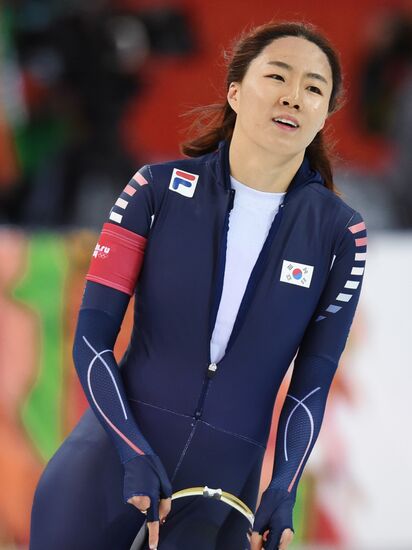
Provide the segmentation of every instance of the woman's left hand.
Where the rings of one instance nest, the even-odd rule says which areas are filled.
[[[294,537],[293,520],[294,497],[285,490],[277,488],[267,488],[262,495],[261,501],[255,515],[252,534],[250,539],[251,545],[251,550],[286,550]]]
[[[262,537],[258,532],[253,532],[251,538],[251,545],[250,550],[265,550],[265,542],[267,539],[270,530],[266,530]],[[285,529],[282,533],[279,546],[278,547],[279,550],[286,550],[291,542],[293,538],[294,534],[291,529]]]

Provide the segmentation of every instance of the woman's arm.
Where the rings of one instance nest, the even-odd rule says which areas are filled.
[[[365,225],[359,213],[355,212],[348,222],[337,250],[329,275],[328,280],[315,313],[306,331],[297,355],[289,388],[280,416],[277,433],[274,466],[271,482],[264,494],[256,516],[254,530],[261,534],[270,528],[269,540],[265,545],[266,550],[277,548],[281,534],[285,528],[293,529],[292,514],[298,484],[304,468],[320,431],[329,390],[348,336],[360,295],[365,266],[367,238]]]
[[[151,179],[148,169],[144,168],[136,174],[117,200],[102,230],[91,261],[76,330],[73,351],[74,363],[86,396],[94,412],[116,447],[125,471],[124,496],[125,503],[134,495],[146,495],[151,497],[152,504],[158,500],[159,492],[163,499],[171,496],[171,486],[164,468],[141,432],[129,406],[119,369],[113,354],[113,350],[130,297],[133,293],[143,263],[146,244],[152,222],[152,216],[156,215],[161,198]],[[157,507],[151,508],[147,519],[158,520]]]

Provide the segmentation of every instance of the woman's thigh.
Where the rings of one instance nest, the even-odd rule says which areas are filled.
[[[122,466],[112,443],[91,410],[89,409],[50,460],[42,474],[36,489],[32,508],[30,550],[88,550],[96,548],[100,550],[128,550],[136,534],[144,520],[144,516],[132,505],[123,503],[123,475]]]

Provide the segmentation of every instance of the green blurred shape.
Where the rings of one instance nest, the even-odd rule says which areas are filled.
[[[46,89],[44,98],[40,99],[41,103],[34,108],[25,100],[23,91],[18,83],[17,97],[15,101],[7,97],[4,105],[5,113],[12,130],[16,156],[21,170],[24,176],[31,176],[30,184],[35,183],[34,176],[57,155],[69,144],[75,131],[70,113],[64,113],[61,109],[58,115],[53,108],[53,91]],[[21,77],[22,72],[19,63],[16,41],[19,32],[26,27],[24,12],[17,6],[10,5],[8,6],[0,6],[0,68],[4,70],[5,66],[12,71],[13,78]],[[51,15],[53,7],[49,6],[48,11]]]
[[[50,115],[45,115],[41,120],[31,121],[27,121],[24,125],[14,126],[14,138],[18,160],[24,174],[29,175],[35,175],[38,170],[42,168],[45,162],[49,163],[51,158],[62,149],[68,140],[69,132],[69,124],[63,120],[55,119]]]
[[[24,277],[13,291],[13,297],[33,310],[38,317],[39,331],[37,377],[21,409],[21,418],[29,436],[44,461],[49,459],[62,440],[62,417],[60,408],[63,372],[63,319],[64,287],[67,264],[64,240],[59,236],[43,233],[33,235],[29,241],[27,269]]]
[[[292,543],[290,544],[289,548],[293,548],[304,542],[306,538],[305,533],[306,523],[306,519],[308,512],[307,507],[308,499],[307,501],[308,488],[309,490],[307,479],[303,474],[298,485],[296,500],[293,512],[293,523],[295,532]]]

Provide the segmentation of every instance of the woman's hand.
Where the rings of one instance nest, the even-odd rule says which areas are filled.
[[[256,511],[251,539],[251,550],[286,550],[291,542],[294,534],[293,525],[293,515],[294,497],[285,490],[276,488],[268,488],[262,495],[259,507]]]
[[[165,522],[167,516],[171,509],[171,497],[166,499],[160,499],[159,504],[159,521],[148,521],[147,524],[149,536],[149,545],[150,549],[157,549],[159,536],[159,522],[160,520],[160,525]],[[130,498],[127,502],[133,505],[143,513],[147,513],[147,511],[151,505],[151,499],[147,496],[135,496]]]
[[[159,536],[159,520],[163,522],[170,511],[171,505],[172,487],[167,474],[161,462],[160,458],[156,455],[139,455],[127,462],[123,464],[124,470],[124,498],[126,502],[135,506],[143,513],[147,514],[147,524],[149,532],[149,545],[151,549],[157,548]]]
[[[265,548],[264,544],[268,537],[269,530],[264,532],[263,536],[256,532],[253,532],[251,538],[251,550],[264,550]],[[282,534],[278,548],[280,550],[286,550],[291,542],[294,535],[292,529],[285,529]]]

